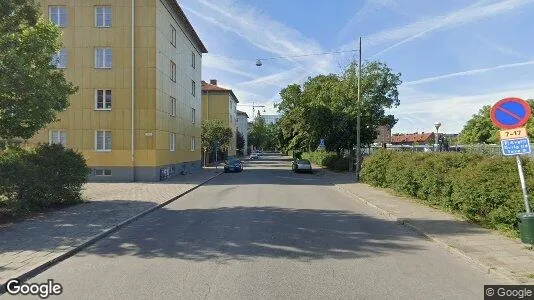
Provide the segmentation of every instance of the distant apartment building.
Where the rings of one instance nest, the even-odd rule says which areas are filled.
[[[239,101],[231,89],[224,88],[217,85],[217,80],[213,79],[208,83],[202,80],[202,120],[212,120],[216,119],[221,121],[230,128],[232,129],[233,135],[228,148],[228,156],[232,157],[236,155],[236,143],[237,121],[237,104]]]
[[[200,87],[202,56],[207,50],[175,0],[130,1],[108,0],[69,1],[65,0],[40,0],[43,15],[62,29],[63,47],[53,61],[80,90],[70,98],[71,106],[58,115],[59,121],[42,130],[31,139],[28,143],[47,142],[61,143],[83,153],[92,171],[88,179],[96,181],[154,181],[166,178],[181,171],[201,168],[200,131],[201,91]]]
[[[273,124],[277,123],[277,121],[282,117],[279,115],[262,115],[267,125],[268,124]]]
[[[244,139],[244,146],[243,153],[245,154],[247,153],[248,145],[248,127],[249,129],[248,117],[247,113],[242,111],[237,110],[237,130],[243,135]]]

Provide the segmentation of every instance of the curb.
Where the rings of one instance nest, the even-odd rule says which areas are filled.
[[[110,235],[125,226],[154,211],[163,207],[173,202],[198,188],[224,173],[220,172],[215,175],[176,196],[157,205],[142,212],[112,227],[107,229],[103,232],[93,236],[81,244],[66,252],[18,276],[19,277],[8,279],[17,279],[24,282],[64,260],[76,254],[85,248]],[[2,282],[0,285],[0,296],[6,292],[5,287],[6,282]]]
[[[489,274],[495,274],[518,285],[525,284],[519,280],[500,270],[475,258],[464,252],[454,247],[449,245],[440,239],[433,236],[427,233],[422,229],[411,223],[409,219],[400,218],[391,212],[376,205],[370,201],[338,185],[334,184],[335,187],[349,194],[354,198],[379,211],[379,213],[417,233],[421,235],[426,239],[434,242],[452,254],[459,257],[472,264],[476,265],[484,270]]]

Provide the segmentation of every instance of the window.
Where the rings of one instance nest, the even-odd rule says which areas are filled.
[[[96,110],[111,110],[112,106],[112,94],[111,90],[96,90],[96,94],[95,107]]]
[[[49,6],[49,21],[53,23],[60,27],[66,27],[67,23],[67,16],[66,7],[64,6]]]
[[[112,10],[111,6],[99,6],[95,7],[95,23],[96,27],[111,27],[112,25]]]
[[[195,68],[196,64],[195,59],[196,59],[195,54],[194,52],[190,53],[192,54],[191,60],[191,64],[192,68]]]
[[[175,48],[176,46],[176,29],[171,25],[170,24],[171,34],[171,43]]]
[[[112,174],[111,170],[109,169],[94,169],[94,175],[97,176],[111,176]]]
[[[176,65],[171,59],[170,64],[170,77],[171,81],[176,82]]]
[[[169,112],[170,116],[176,116],[176,99],[172,97],[170,97],[169,102]]]
[[[52,60],[52,64],[56,66],[56,68],[58,68],[62,69],[67,67],[67,53],[66,48],[62,48],[58,53],[54,54]]]
[[[193,107],[191,110],[191,116],[193,125],[194,124],[196,120],[196,111]]]
[[[112,136],[111,131],[105,130],[99,130],[101,131],[96,131],[95,136],[95,150],[98,151],[111,151],[112,147]]]
[[[170,134],[169,147],[170,151],[175,151],[175,142],[176,142],[175,138],[175,134],[173,133]]]
[[[196,149],[196,141],[195,137],[191,137],[191,151],[195,151]]]
[[[95,68],[111,68],[112,66],[112,52],[111,48],[96,48],[95,53]]]
[[[192,91],[192,95],[195,96],[196,92],[196,85],[195,81],[192,80],[191,85]]]
[[[52,144],[60,144],[66,147],[66,132],[61,130],[50,130],[49,135],[49,143]]]

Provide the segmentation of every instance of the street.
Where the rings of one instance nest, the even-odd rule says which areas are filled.
[[[266,156],[257,161],[246,162],[243,173],[223,174],[201,187],[161,209],[149,214],[90,247],[33,278],[28,282],[43,283],[50,279],[63,286],[63,294],[49,299],[327,299],[482,299],[484,284],[508,283],[472,266],[414,232],[380,215],[372,208],[340,191],[319,170],[312,174],[296,174],[291,171],[290,160],[277,156]]]

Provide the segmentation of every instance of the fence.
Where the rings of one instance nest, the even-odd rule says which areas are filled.
[[[444,152],[463,152],[478,153],[493,156],[504,156],[501,149],[501,146],[496,144],[474,144],[472,145],[461,145],[449,146],[448,151],[441,151]],[[388,145],[385,149],[392,151],[399,151],[422,152],[433,152],[432,146],[424,145]],[[361,152],[367,154],[371,154],[383,148],[375,146],[370,147]],[[534,157],[534,153],[532,153],[527,155]],[[531,144],[532,149],[534,144]]]

